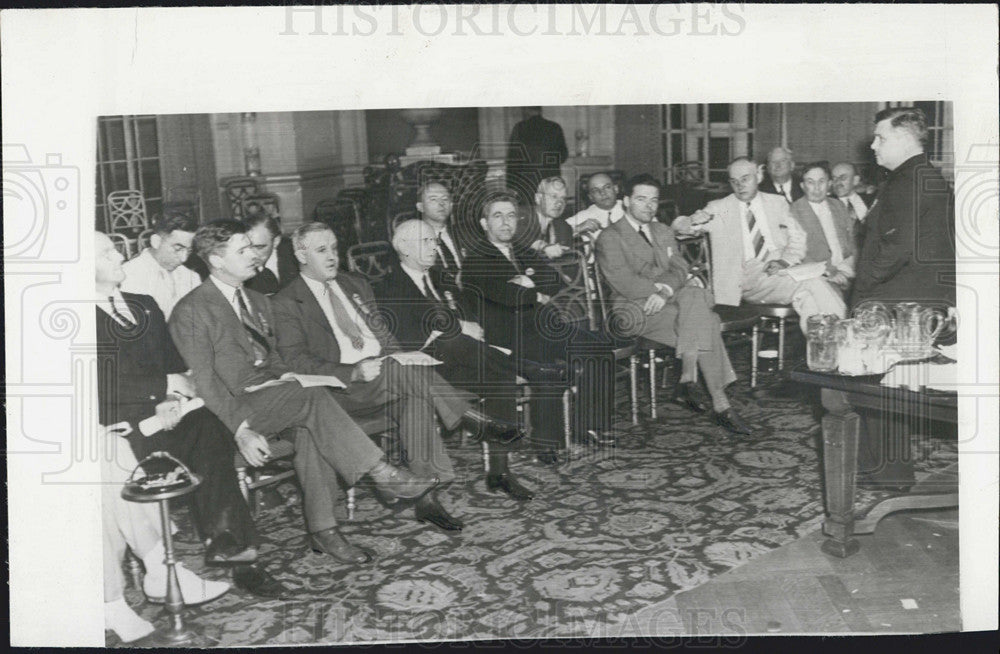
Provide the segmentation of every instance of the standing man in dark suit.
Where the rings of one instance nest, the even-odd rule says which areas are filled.
[[[466,291],[482,295],[481,321],[486,342],[511,350],[516,358],[569,367],[570,381],[578,390],[575,415],[571,417],[578,434],[587,434],[599,440],[609,430],[614,411],[613,345],[610,338],[572,327],[556,305],[548,306],[561,287],[559,275],[546,261],[528,250],[518,250],[513,243],[518,218],[516,195],[506,192],[489,195],[484,202],[481,224],[486,238],[474,247],[463,274]],[[560,397],[537,398],[548,403],[545,409],[532,407],[533,425],[532,439],[543,451],[538,457],[543,463],[552,464],[558,462],[557,449],[561,446],[560,427],[571,429],[563,424]]]
[[[541,180],[561,175],[561,165],[568,159],[568,152],[562,128],[559,124],[541,117],[542,108],[537,106],[523,108],[524,119],[515,125],[510,135],[507,158],[507,188],[513,190],[525,201],[529,200]]]
[[[699,367],[711,395],[714,421],[733,433],[748,434],[752,432],[731,405],[723,389],[737,379],[722,339],[719,317],[710,309],[715,303],[714,296],[691,274],[670,227],[655,220],[659,203],[660,183],[649,174],[632,177],[625,185],[625,217],[601,232],[596,244],[597,261],[610,289],[614,311],[626,317],[620,320],[620,324],[636,325],[630,336],[641,336],[673,347],[682,364],[682,372],[674,400],[700,414],[707,409],[698,398],[697,381]]]
[[[954,198],[951,186],[928,160],[923,148],[928,134],[925,114],[912,106],[884,109],[876,115],[872,147],[878,164],[890,172],[865,220],[866,236],[856,267],[856,277],[850,304],[852,309],[870,299],[892,305],[899,302],[914,302],[951,311],[956,301],[955,281]],[[905,490],[914,483],[914,467],[909,455],[910,447],[909,436],[921,426],[914,426],[917,416],[877,415],[862,413],[858,455],[858,485],[869,488]],[[847,406],[842,393],[824,391],[824,405]],[[954,427],[938,425],[934,429],[941,432]]]
[[[833,166],[831,173],[831,185],[832,195],[842,203],[847,211],[853,229],[855,240],[855,250],[860,251],[864,238],[864,221],[875,198],[867,193],[861,193],[858,189],[862,188],[861,178],[854,164],[847,162],[840,162]]]
[[[514,246],[520,249],[529,249],[537,255],[550,259],[557,259],[571,249],[573,244],[573,230],[562,217],[566,204],[567,190],[565,182],[562,177],[554,176],[542,180],[538,186],[534,195],[534,209],[519,223],[514,239]]]
[[[209,265],[210,277],[176,304],[169,325],[176,346],[192,370],[196,388],[206,404],[234,434],[237,448],[251,466],[261,466],[272,456],[267,437],[294,427],[295,468],[304,493],[304,510],[313,549],[347,563],[364,563],[371,560],[371,554],[348,543],[339,531],[334,514],[338,477],[351,487],[368,476],[386,503],[418,499],[435,487],[439,480],[421,478],[385,462],[385,455],[338,404],[329,389],[321,386],[304,388],[296,381],[281,381],[281,376],[294,372],[281,359],[272,327],[275,323],[269,298],[242,286],[257,273],[257,258],[242,222],[219,219],[199,228],[194,239],[195,252]]]
[[[767,156],[766,167],[767,174],[760,184],[758,191],[780,195],[790,204],[804,195],[800,185],[801,181],[794,173],[795,164],[792,151],[780,146],[772,149]]]
[[[437,429],[435,415],[439,416],[446,429],[454,430],[464,423],[475,429],[482,429],[489,440],[515,440],[523,435],[513,423],[490,420],[472,408],[473,394],[454,388],[438,375],[433,366],[401,364],[385,355],[402,351],[392,334],[386,330],[370,286],[362,276],[338,270],[339,260],[336,235],[325,223],[314,222],[299,226],[291,239],[301,267],[301,276],[274,297],[278,349],[284,361],[296,370],[310,374],[332,374],[345,381],[347,387],[337,402],[349,412],[365,411],[389,403],[387,409],[398,424],[408,468],[418,476],[439,478],[443,484],[455,481],[455,472]],[[463,525],[442,507],[432,492],[423,496],[416,504],[416,517],[446,530],[460,530]]]
[[[95,265],[97,293],[96,330],[97,342],[113,359],[114,367],[103,365],[97,367],[98,378],[100,423],[109,426],[125,421],[132,427],[128,441],[137,459],[142,460],[153,452],[163,449],[178,458],[204,480],[193,496],[193,517],[206,541],[206,565],[232,566],[236,586],[262,597],[282,597],[286,589],[256,563],[259,540],[251,515],[237,485],[231,432],[205,407],[181,414],[181,400],[196,397],[195,389],[184,373],[187,369],[170,336],[163,313],[151,296],[120,292],[119,286],[125,278],[121,256],[105,234],[97,232]],[[138,423],[153,416],[158,417],[163,429],[147,437],[141,434]]]
[[[293,281],[298,275],[298,265],[291,242],[282,235],[278,221],[265,213],[261,212],[246,217],[243,221],[248,227],[247,233],[258,259],[258,274],[246,282],[246,287],[265,295],[273,295]]]

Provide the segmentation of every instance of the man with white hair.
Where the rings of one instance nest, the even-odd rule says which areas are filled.
[[[535,253],[548,259],[557,259],[571,249],[573,244],[573,230],[561,217],[566,205],[567,189],[565,182],[561,177],[555,176],[541,180],[534,196],[534,212],[520,220],[514,238],[515,247],[529,249]]]
[[[804,195],[803,191],[800,186],[801,181],[794,173],[795,164],[792,151],[784,147],[780,146],[774,148],[768,153],[766,166],[767,174],[758,188],[762,192],[780,195],[790,204]]]

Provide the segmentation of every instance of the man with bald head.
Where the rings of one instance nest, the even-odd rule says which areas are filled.
[[[713,290],[717,304],[737,306],[742,302],[792,304],[799,316],[803,334],[809,316],[821,314],[845,315],[846,307],[840,294],[823,276],[797,281],[786,269],[803,262],[807,252],[805,232],[789,211],[789,204],[774,194],[758,192],[762,171],[760,166],[746,156],[733,160],[728,169],[733,194],[711,202],[692,216],[679,216],[672,225],[678,233],[688,234],[706,231],[711,239],[711,260]]]
[[[779,146],[772,149],[767,156],[767,162],[766,166],[767,174],[761,183],[759,188],[761,192],[780,195],[790,204],[804,195],[803,191],[800,186],[801,182],[794,174],[795,164],[792,151],[784,147]]]
[[[620,190],[607,173],[597,173],[590,176],[587,181],[587,187],[588,197],[592,204],[565,220],[573,229],[575,234],[589,233],[596,238],[600,231],[622,218],[625,214],[623,202],[618,196]]]

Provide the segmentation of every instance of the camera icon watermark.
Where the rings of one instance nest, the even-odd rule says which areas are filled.
[[[4,258],[7,263],[73,263],[80,259],[80,172],[77,167],[64,165],[61,154],[51,153],[46,155],[44,164],[34,161],[24,144],[3,144],[3,204],[5,220],[4,239]]]

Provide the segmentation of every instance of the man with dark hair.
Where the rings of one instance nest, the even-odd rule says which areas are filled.
[[[795,164],[792,151],[784,147],[779,146],[774,148],[768,153],[766,163],[766,174],[760,184],[759,188],[760,192],[780,195],[790,204],[802,197],[803,191],[800,185],[801,180],[794,173]]]
[[[855,248],[852,222],[842,202],[828,196],[830,177],[829,171],[825,164],[815,163],[804,167],[801,186],[805,194],[791,205],[791,213],[806,234],[806,250],[802,263],[827,262],[827,268],[824,275],[828,281],[844,293],[854,276]]]
[[[568,159],[568,152],[562,128],[559,124],[542,117],[542,108],[537,106],[523,108],[524,119],[515,125],[510,135],[507,157],[507,187],[515,192],[523,201],[528,202],[542,179],[561,175],[561,165]]]
[[[674,400],[700,414],[707,409],[698,398],[697,381],[700,367],[710,393],[716,422],[733,433],[748,434],[752,432],[732,407],[723,388],[736,379],[721,336],[720,319],[710,308],[715,304],[712,295],[691,273],[670,227],[656,220],[661,185],[652,175],[644,174],[632,178],[626,183],[624,200],[625,216],[601,232],[596,244],[597,258],[601,271],[611,290],[611,299],[620,324],[634,326],[627,336],[641,336],[673,347],[682,364],[681,376]]]
[[[858,192],[862,187],[862,181],[855,165],[849,162],[839,162],[833,166],[831,173],[831,187],[832,195],[842,203],[847,211],[850,223],[854,232],[855,252],[860,251],[864,236],[864,222],[873,199],[870,194]]]
[[[435,260],[430,272],[435,284],[454,293],[459,293],[461,289],[461,272],[466,254],[465,242],[469,235],[459,235],[451,223],[453,204],[451,193],[445,185],[438,181],[430,181],[423,184],[418,190],[418,200],[415,206],[422,219],[434,232],[436,240],[436,251]]]
[[[166,211],[162,218],[155,222],[149,246],[137,256],[122,266],[126,276],[122,286],[122,291],[151,296],[167,319],[178,300],[201,283],[199,275],[182,265],[189,257],[194,234],[198,226],[187,213]]]
[[[369,476],[386,503],[418,499],[437,485],[438,479],[421,479],[386,462],[384,454],[339,405],[328,388],[321,386],[303,387],[280,356],[272,326],[276,323],[269,298],[242,286],[257,273],[257,259],[243,224],[232,220],[216,220],[198,229],[194,241],[196,252],[207,263],[211,276],[176,305],[169,327],[177,348],[193,371],[194,382],[206,404],[234,434],[237,448],[251,466],[261,466],[272,456],[268,438],[293,428],[295,449],[294,465],[304,493],[304,510],[313,549],[347,563],[367,563],[373,555],[347,542],[337,527],[334,511],[338,476],[350,487]]]
[[[407,467],[419,476],[436,477],[444,484],[454,481],[456,474],[437,429],[436,416],[449,431],[463,425],[482,433],[485,440],[516,440],[524,435],[512,422],[493,420],[473,409],[472,401],[479,401],[473,394],[453,388],[429,365],[403,365],[392,358],[393,353],[404,351],[377,318],[382,315],[370,285],[361,275],[339,270],[337,237],[326,223],[312,222],[298,227],[291,237],[302,275],[274,297],[277,345],[283,360],[297,371],[309,374],[335,375],[347,384],[337,403],[350,412],[362,412],[383,407],[397,424]],[[415,512],[418,520],[429,522],[447,531],[461,530],[463,524],[446,511],[431,491],[416,502]]]
[[[245,283],[246,287],[265,295],[273,295],[293,281],[298,276],[298,265],[290,241],[282,236],[280,225],[276,219],[263,212],[258,212],[242,219],[248,229],[247,233],[258,259],[258,274]]]
[[[508,191],[486,197],[480,222],[485,236],[468,259],[463,275],[466,292],[481,295],[481,319],[486,343],[511,350],[515,357],[543,363],[567,366],[570,373],[569,383],[578,389],[572,419],[575,429],[564,425],[561,407],[561,389],[554,385],[541,395],[533,393],[531,439],[543,451],[537,456],[542,463],[553,464],[558,462],[557,450],[562,443],[561,428],[567,428],[586,438],[603,439],[609,430],[614,410],[613,365],[612,343],[610,338],[575,328],[552,299],[561,289],[560,275],[542,258],[531,251],[517,248],[513,242],[518,220],[517,197]]]

